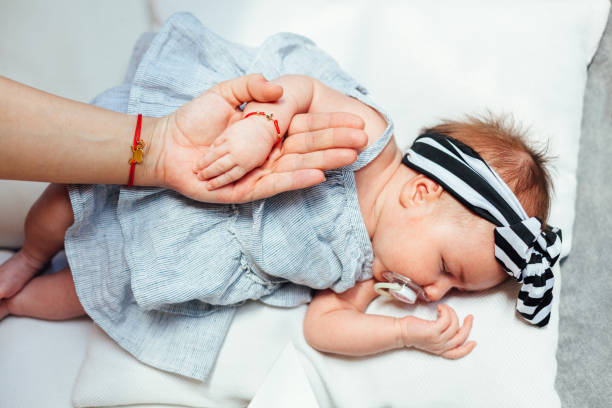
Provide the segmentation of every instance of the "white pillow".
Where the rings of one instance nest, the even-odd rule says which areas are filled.
[[[546,328],[536,329],[521,321],[512,313],[518,286],[509,281],[498,288],[477,294],[454,293],[444,300],[456,310],[461,321],[470,313],[474,314],[474,324],[470,337],[479,344],[466,358],[452,361],[411,349],[397,350],[371,357],[353,358],[323,354],[309,347],[303,337],[302,322],[306,306],[284,309],[251,302],[240,308],[229,331],[210,379],[203,383],[156,369],[141,363],[121,348],[96,325],[92,331],[87,352],[74,389],[73,402],[76,407],[139,405],[155,403],[207,407],[243,407],[255,396],[266,395],[277,404],[268,407],[297,406],[280,400],[279,394],[308,395],[299,379],[304,372],[321,407],[407,406],[424,407],[487,407],[530,408],[536,400],[539,406],[550,408],[560,407],[559,397],[554,389],[560,282],[555,286],[551,321]],[[436,304],[409,306],[378,297],[369,307],[368,313],[401,316],[408,314],[430,319],[435,318]],[[289,378],[282,393],[265,377],[270,370],[275,378]],[[295,345],[301,366],[291,361],[283,351],[288,343]],[[560,276],[557,264],[555,273]]]
[[[88,345],[88,336],[92,329],[92,321],[86,317],[60,322],[21,317],[10,316],[0,321],[0,367],[2,371],[0,385],[0,407],[71,407],[71,394]],[[52,271],[65,268],[65,257],[56,257],[51,262]],[[0,265],[15,253],[11,251],[0,250]]]
[[[448,360],[413,349],[396,350],[373,357],[351,358],[321,354],[308,346],[302,336],[297,335],[293,340],[297,350],[304,354],[303,363],[316,395],[329,395],[333,402],[330,406],[351,407],[378,407],[382,406],[432,408],[444,407],[497,408],[532,408],[536,400],[538,406],[550,408],[560,407],[560,400],[554,387],[557,365],[555,357],[558,339],[558,316],[560,285],[560,270],[557,264],[553,269],[556,278],[551,320],[545,328],[537,329],[522,321],[513,312],[518,290],[516,282],[507,281],[499,287],[477,294],[454,292],[441,301],[455,308],[461,323],[469,313],[475,316],[470,338],[478,343],[476,347],[468,356],[458,360]],[[405,305],[379,297],[368,308],[368,313],[395,316],[413,315],[432,320],[436,317],[436,304]]]
[[[266,375],[285,346],[300,329],[306,306],[284,309],[252,302],[246,304],[238,310],[219,355],[217,362],[209,380],[204,383],[162,371],[141,363],[115,343],[104,331],[94,324],[84,361],[74,388],[72,401],[75,407],[112,406],[147,404],[169,404],[206,407],[245,407],[256,393]]]
[[[545,1],[464,1],[460,3],[449,1],[386,2],[382,5],[361,1],[295,3],[289,9],[283,1],[269,1],[265,6],[241,2],[152,1],[154,14],[161,22],[175,10],[190,10],[208,27],[231,40],[256,46],[269,35],[279,31],[292,31],[308,36],[337,59],[344,68],[371,91],[374,100],[390,112],[397,125],[396,137],[402,146],[415,137],[420,128],[444,118],[491,109],[497,112],[513,112],[516,118],[532,127],[532,136],[551,138],[550,152],[559,156],[554,177],[557,193],[553,203],[551,223],[564,229],[564,255],[569,251],[574,213],[577,155],[586,69],[605,26],[609,5],[607,0]],[[304,307],[282,310],[256,304],[246,306],[237,314],[210,381],[202,385],[144,366],[116,347],[98,330],[92,340],[74,396],[78,406],[150,403],[149,393],[161,388],[169,390],[164,402],[191,405],[240,405],[252,398],[274,360],[291,340],[300,354],[303,367],[322,406],[390,406],[531,407],[536,400],[540,406],[560,407],[554,387],[560,281],[558,266],[551,322],[544,330],[530,327],[514,316],[516,288],[511,282],[483,294],[453,294],[444,301],[456,309],[461,320],[469,313],[476,315],[471,337],[479,342],[475,350],[463,360],[449,361],[417,351],[401,350],[361,359],[342,358],[315,352],[304,343],[301,328]],[[414,313],[423,317],[434,317],[433,305],[407,308],[377,298],[368,311],[389,314]],[[100,374],[131,386],[118,392],[99,381]]]

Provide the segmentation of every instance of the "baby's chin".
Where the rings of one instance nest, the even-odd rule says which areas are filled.
[[[375,256],[373,261],[372,268],[372,272],[374,279],[380,282],[384,282],[385,280],[382,274],[385,270],[387,270],[384,265],[380,260],[379,258]]]

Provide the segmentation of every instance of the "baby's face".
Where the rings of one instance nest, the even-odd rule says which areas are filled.
[[[388,270],[404,275],[423,287],[428,298],[433,301],[439,300],[451,289],[476,291],[490,288],[504,281],[508,276],[496,260],[494,254],[494,225],[487,221],[471,213],[457,202],[442,206],[431,203],[431,208],[404,208],[394,217],[381,217],[375,237],[372,241],[375,256],[373,267],[374,278],[383,282],[382,272]],[[453,205],[457,206],[457,213],[450,214]]]

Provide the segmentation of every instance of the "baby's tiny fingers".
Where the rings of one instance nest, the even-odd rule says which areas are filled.
[[[442,338],[447,339],[452,339],[457,333],[459,329],[459,321],[457,317],[456,313],[453,308],[447,307],[449,308],[450,322],[449,326],[446,328],[442,334]]]
[[[453,338],[448,342],[449,348],[454,348],[464,343],[467,339],[471,330],[473,322],[473,316],[469,314],[464,320],[463,326],[458,330]]]
[[[444,332],[448,328],[452,322],[451,310],[447,305],[443,304],[439,304],[438,306],[439,318],[435,321],[435,325],[440,334]]]
[[[233,168],[236,164],[234,160],[231,155],[225,155],[208,166],[199,172],[198,177],[200,180],[204,180],[212,178],[224,173]]]
[[[210,148],[203,157],[196,162],[196,166],[194,167],[194,171],[198,171],[203,169],[226,154],[230,150],[226,144],[223,144],[218,146]]]
[[[208,151],[203,158],[199,159],[193,169],[195,173],[199,173],[198,172],[212,163],[213,156],[213,152],[212,151]]]
[[[476,341],[470,341],[460,346],[447,351],[441,354],[442,357],[450,359],[456,359],[461,358],[470,353],[474,349],[476,345]]]
[[[208,181],[206,186],[208,190],[213,190],[221,187],[239,179],[246,173],[242,167],[238,166],[234,166],[231,170],[223,174]]]

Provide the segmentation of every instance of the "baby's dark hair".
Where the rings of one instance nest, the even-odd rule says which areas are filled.
[[[439,124],[431,128],[422,129],[422,133],[441,133],[454,138],[469,146],[481,155],[484,160],[495,170],[517,196],[528,216],[537,216],[546,225],[550,209],[550,202],[552,190],[551,177],[546,167],[549,161],[546,155],[547,146],[537,149],[528,142],[524,130],[509,116],[496,116],[489,113],[481,117],[467,115],[465,121],[444,120]]]

